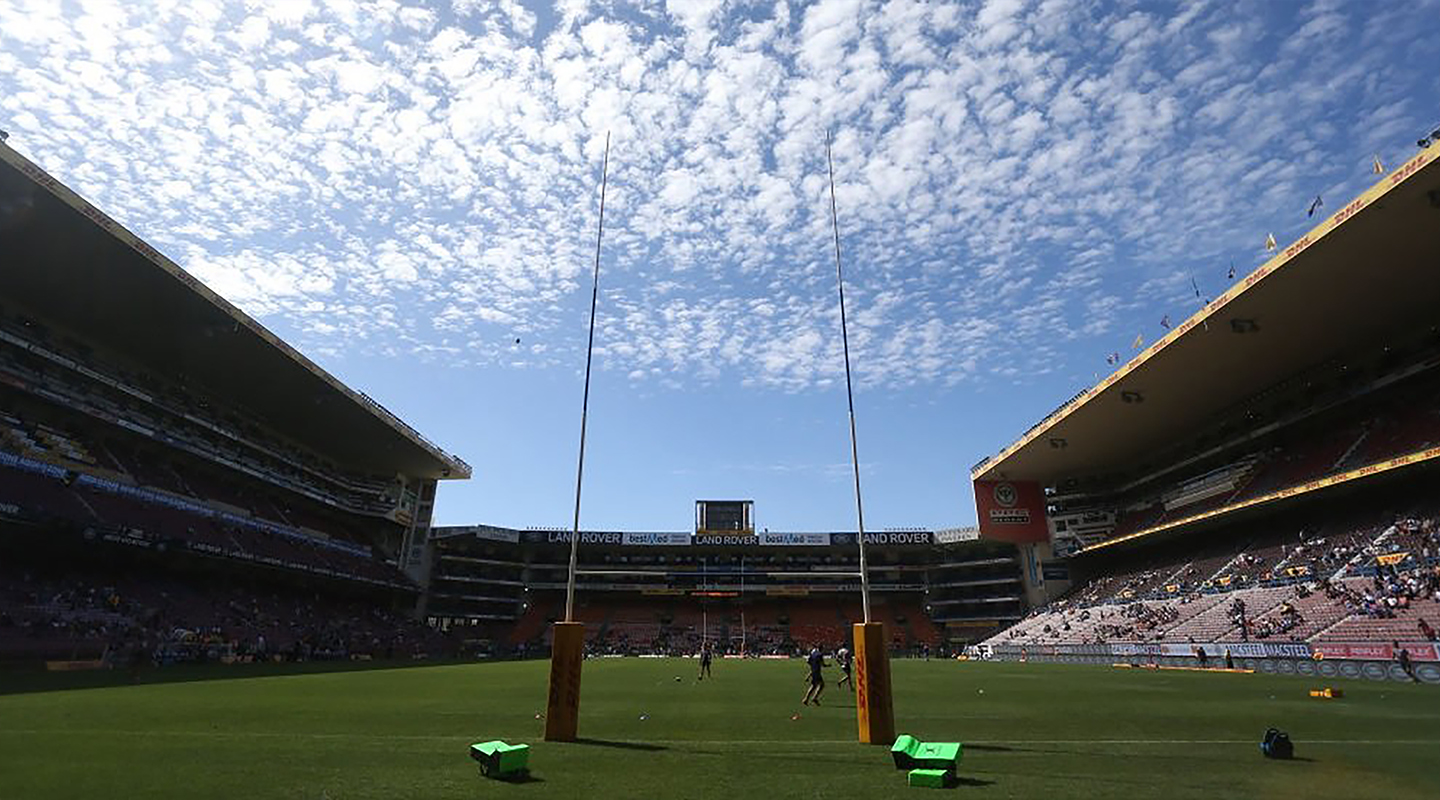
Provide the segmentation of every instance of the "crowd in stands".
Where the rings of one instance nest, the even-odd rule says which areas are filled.
[[[184,549],[200,555],[237,559],[329,576],[346,576],[363,582],[413,587],[413,583],[394,567],[377,559],[369,547],[290,528],[264,519],[219,510],[192,500],[82,475],[67,474],[61,468],[0,452],[0,502],[16,509],[14,513],[33,522],[85,531],[86,538],[116,540],[147,548],[164,547]]]
[[[1335,525],[1302,533],[1299,544],[1276,544],[1273,537],[1259,537],[1234,553],[1217,568],[1196,570],[1203,559],[1171,560],[1102,576],[1073,589],[1067,596],[1031,612],[1024,620],[989,640],[991,644],[1097,644],[1120,642],[1285,640],[1289,641],[1341,641],[1333,636],[1360,640],[1389,641],[1397,635],[1434,642],[1440,618],[1440,513],[1403,513],[1391,523]],[[1378,622],[1400,621],[1400,627]]]
[[[329,593],[290,585],[260,582],[235,576],[194,577],[156,573],[138,577],[143,571],[99,566],[63,567],[0,565],[0,660],[99,659],[111,664],[273,660],[299,661],[386,658],[434,658],[454,656],[456,640],[391,608],[388,596],[367,597]]]

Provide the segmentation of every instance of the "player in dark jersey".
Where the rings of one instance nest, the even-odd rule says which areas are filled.
[[[700,659],[700,670],[698,680],[703,680],[706,676],[714,678],[711,672],[711,668],[713,653],[711,645],[707,642],[702,645],[699,657]]]
[[[809,667],[808,678],[809,687],[801,704],[809,704],[813,702],[817,707],[820,703],[820,697],[824,690],[825,686],[822,670],[824,663],[824,657],[818,647],[814,647],[807,658],[807,662]]]
[[[837,682],[837,689],[843,685],[849,683],[852,689],[854,688],[851,671],[852,667],[853,656],[848,649],[842,646],[836,653],[836,661],[842,672],[842,676]]]

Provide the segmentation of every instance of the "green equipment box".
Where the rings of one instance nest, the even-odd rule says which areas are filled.
[[[954,772],[940,769],[913,769],[908,772],[907,781],[909,787],[938,788],[946,788],[955,782]]]
[[[896,768],[904,770],[938,770],[956,773],[962,756],[962,744],[957,742],[943,743],[923,743],[908,735],[900,735],[892,746],[891,752]]]

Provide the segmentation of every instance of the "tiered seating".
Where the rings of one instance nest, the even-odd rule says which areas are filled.
[[[1381,461],[1403,453],[1425,448],[1440,443],[1440,397],[1432,390],[1411,401],[1397,403],[1376,418],[1367,438],[1352,461],[1356,466]]]
[[[1325,630],[1316,637],[1316,641],[1342,642],[1353,641],[1414,641],[1422,638],[1418,628],[1419,620],[1423,618],[1435,625],[1440,622],[1440,604],[1432,599],[1411,601],[1410,609],[1397,612],[1392,618],[1375,618],[1360,614],[1353,615]]]
[[[1230,593],[1203,596],[1183,606],[1182,617],[1166,631],[1167,638],[1172,641],[1215,641],[1226,632],[1234,629],[1228,610],[1234,598]]]
[[[1277,544],[1248,549],[1226,564],[1224,569],[1215,574],[1217,579],[1228,577],[1233,584],[1240,587],[1253,585],[1272,576],[1286,554],[1286,545]]]
[[[1258,472],[1236,499],[1246,499],[1259,496],[1275,490],[1300,483],[1329,473],[1343,456],[1363,433],[1363,427],[1357,423],[1341,429],[1317,435],[1302,448],[1286,450],[1273,456]]]
[[[1302,619],[1301,623],[1286,633],[1284,638],[1296,641],[1305,641],[1316,634],[1329,628],[1350,614],[1343,600],[1332,599],[1323,591],[1317,589],[1304,597],[1296,596],[1289,600]],[[1357,583],[1364,579],[1352,579],[1349,583]]]

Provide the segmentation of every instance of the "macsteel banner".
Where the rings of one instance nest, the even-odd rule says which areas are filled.
[[[1038,483],[1033,481],[990,481],[976,480],[974,486],[980,533],[984,538],[1014,543],[1042,542],[1048,540],[1049,532],[1043,491]]]

